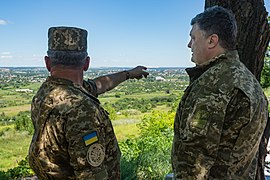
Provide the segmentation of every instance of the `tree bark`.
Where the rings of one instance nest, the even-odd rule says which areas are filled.
[[[267,48],[269,44],[270,36],[270,30],[267,18],[268,18],[268,14],[264,5],[264,0],[205,0],[205,8],[213,6],[218,5],[231,10],[235,15],[237,22],[238,30],[237,51],[238,49],[240,59],[254,75],[260,82],[260,78],[264,63],[264,59]],[[257,180],[264,179],[264,166],[265,158],[267,154],[267,144],[269,139],[270,133],[270,118],[268,117],[267,125],[261,140],[259,152],[258,165],[256,178]]]

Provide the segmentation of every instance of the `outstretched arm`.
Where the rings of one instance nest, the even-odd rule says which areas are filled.
[[[145,71],[147,68],[143,66],[138,66],[130,70],[118,72],[113,74],[106,75],[98,77],[92,80],[96,83],[98,95],[106,92],[113,89],[114,88],[126,80],[131,79],[140,79],[144,77],[146,78],[149,74],[149,73]]]

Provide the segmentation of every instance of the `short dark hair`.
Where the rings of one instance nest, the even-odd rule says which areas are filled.
[[[51,60],[52,66],[58,65],[71,66],[80,67],[78,66],[83,66],[86,61],[86,60],[88,53],[86,52],[81,52],[59,51],[47,51],[47,53]]]
[[[223,48],[228,50],[232,50],[236,48],[237,34],[237,26],[234,14],[231,11],[219,6],[214,6],[209,8],[208,8],[203,12],[194,17],[191,21],[191,25],[197,24],[199,28],[205,32],[206,37],[212,34],[217,34],[220,40],[220,44]]]

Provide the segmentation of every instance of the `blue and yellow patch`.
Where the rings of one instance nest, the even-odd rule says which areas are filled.
[[[83,137],[84,142],[86,146],[93,144],[93,143],[98,141],[98,139],[97,132],[95,131],[91,133],[84,136]]]

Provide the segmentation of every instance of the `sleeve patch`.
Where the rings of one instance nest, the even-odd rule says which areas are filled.
[[[196,111],[192,118],[191,119],[191,124],[190,122],[191,127],[200,129],[202,130],[203,128],[204,130],[208,122],[209,117],[208,112],[204,111]]]
[[[188,120],[190,129],[190,131],[194,132],[201,135],[205,135],[207,134],[210,120],[210,113],[204,110],[202,110],[198,108],[196,108],[195,112],[194,112],[190,115]]]
[[[90,145],[98,141],[98,139],[97,132],[95,131],[91,133],[84,136],[83,135],[83,139],[86,147],[87,146]]]

